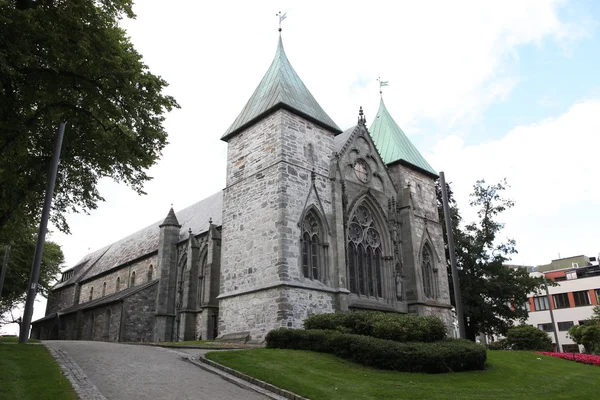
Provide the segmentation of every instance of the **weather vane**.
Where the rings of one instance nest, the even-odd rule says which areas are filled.
[[[379,83],[379,92],[381,96],[382,94],[382,87],[387,86],[389,86],[389,81],[382,81],[380,77],[378,77],[377,80]]]
[[[280,11],[275,15],[279,17],[279,27],[278,31],[280,32],[280,35],[282,30],[281,25],[282,21],[287,18],[287,13],[283,13],[283,15],[281,11]]]

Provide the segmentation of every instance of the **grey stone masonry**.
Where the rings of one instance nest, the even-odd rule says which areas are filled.
[[[156,298],[156,316],[153,339],[155,341],[172,341],[174,328],[175,316],[176,287],[177,283],[177,245],[179,237],[179,231],[181,227],[174,216],[173,209],[171,209],[166,219],[160,226],[158,257],[158,268],[160,272],[160,278]]]

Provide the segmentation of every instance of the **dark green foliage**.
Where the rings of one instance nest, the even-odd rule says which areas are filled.
[[[529,315],[525,307],[529,293],[537,291],[543,287],[543,278],[530,277],[526,268],[510,268],[504,265],[516,251],[514,240],[508,239],[504,242],[499,242],[499,235],[504,226],[499,220],[502,213],[514,206],[514,201],[504,198],[504,192],[508,186],[505,180],[493,185],[488,184],[482,179],[474,184],[470,205],[477,209],[477,221],[463,225],[458,207],[452,196],[452,191],[448,185],[450,213],[455,244],[455,253],[460,283],[466,335],[468,339],[475,340],[476,335],[480,333],[505,335],[514,320],[525,321]],[[449,280],[453,294],[445,223],[443,225]],[[439,218],[444,221],[441,191],[438,181],[437,193]],[[454,304],[454,295],[450,297]]]
[[[529,325],[523,325],[510,328],[507,332],[506,343],[508,347],[513,350],[542,351],[552,351],[553,347],[552,340],[546,332]]]
[[[304,328],[309,329],[316,329],[335,330],[341,332],[369,336],[401,342],[431,342],[446,339],[446,327],[439,318],[431,316],[418,316],[410,314],[385,313],[381,312],[348,312],[346,313],[313,314],[304,321]]]
[[[507,339],[501,339],[496,341],[488,343],[488,350],[508,350],[508,344],[506,340]]]
[[[572,326],[569,330],[569,336],[578,344],[584,346],[586,353],[600,354],[600,306],[595,306],[593,316],[589,319],[585,321],[585,324]]]
[[[268,348],[278,348],[302,350],[308,350],[332,354],[337,356],[366,366],[397,371],[434,373],[466,371],[484,369],[486,358],[486,350],[481,346],[466,340],[458,340],[452,339],[430,343],[407,342],[403,343],[360,335],[342,333],[331,330],[298,330],[282,328],[268,333],[266,339]]]

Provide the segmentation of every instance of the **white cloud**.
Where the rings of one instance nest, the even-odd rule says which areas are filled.
[[[473,145],[465,145],[463,139],[456,136],[447,137],[438,142],[429,158],[436,165],[444,165],[448,181],[452,182],[456,198],[467,222],[474,220],[474,210],[468,210],[468,197],[473,185],[477,179],[485,178],[488,183],[495,183],[506,176],[511,187],[507,192],[508,196],[516,201],[516,206],[501,217],[507,223],[505,234],[516,239],[520,255],[514,258],[530,264],[541,264],[549,261],[562,251],[563,256],[580,254],[593,255],[599,250],[600,236],[596,228],[600,219],[591,205],[600,205],[600,192],[597,151],[600,147],[600,101],[589,100],[577,104],[558,117],[545,120],[533,125],[516,127],[499,140]]]

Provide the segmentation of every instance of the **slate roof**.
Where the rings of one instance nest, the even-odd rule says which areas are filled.
[[[344,131],[340,134],[334,137],[334,143],[335,151],[338,153],[342,152],[343,149],[346,143],[358,125],[356,125]]]
[[[68,308],[49,314],[44,317],[32,322],[32,323],[36,323],[55,318],[57,314],[59,316],[72,313],[81,310],[93,308],[118,301],[130,296],[146,288],[158,283],[158,279],[136,286],[125,289],[118,292],[83,303],[77,304]]]
[[[67,281],[58,284],[53,288],[58,288],[68,284],[88,279],[121,265],[157,251],[160,231],[159,225],[164,221],[157,221],[149,226],[112,244],[87,255],[75,265],[82,266],[81,271]],[[181,225],[179,240],[187,239],[190,228],[195,236],[209,230],[209,218],[213,220],[214,225],[220,226],[222,222],[222,191],[213,195],[176,213],[175,221]]]
[[[221,139],[225,141],[242,130],[280,108],[285,108],[335,133],[341,133],[340,127],[328,116],[315,99],[292,67],[285,53],[280,36],[275,56],[269,68],[242,111],[227,130]]]
[[[382,98],[380,104],[376,117],[369,130],[375,144],[382,158],[387,165],[398,161],[406,163],[426,173],[438,177],[437,173],[423,157],[395,121],[389,113]]]

